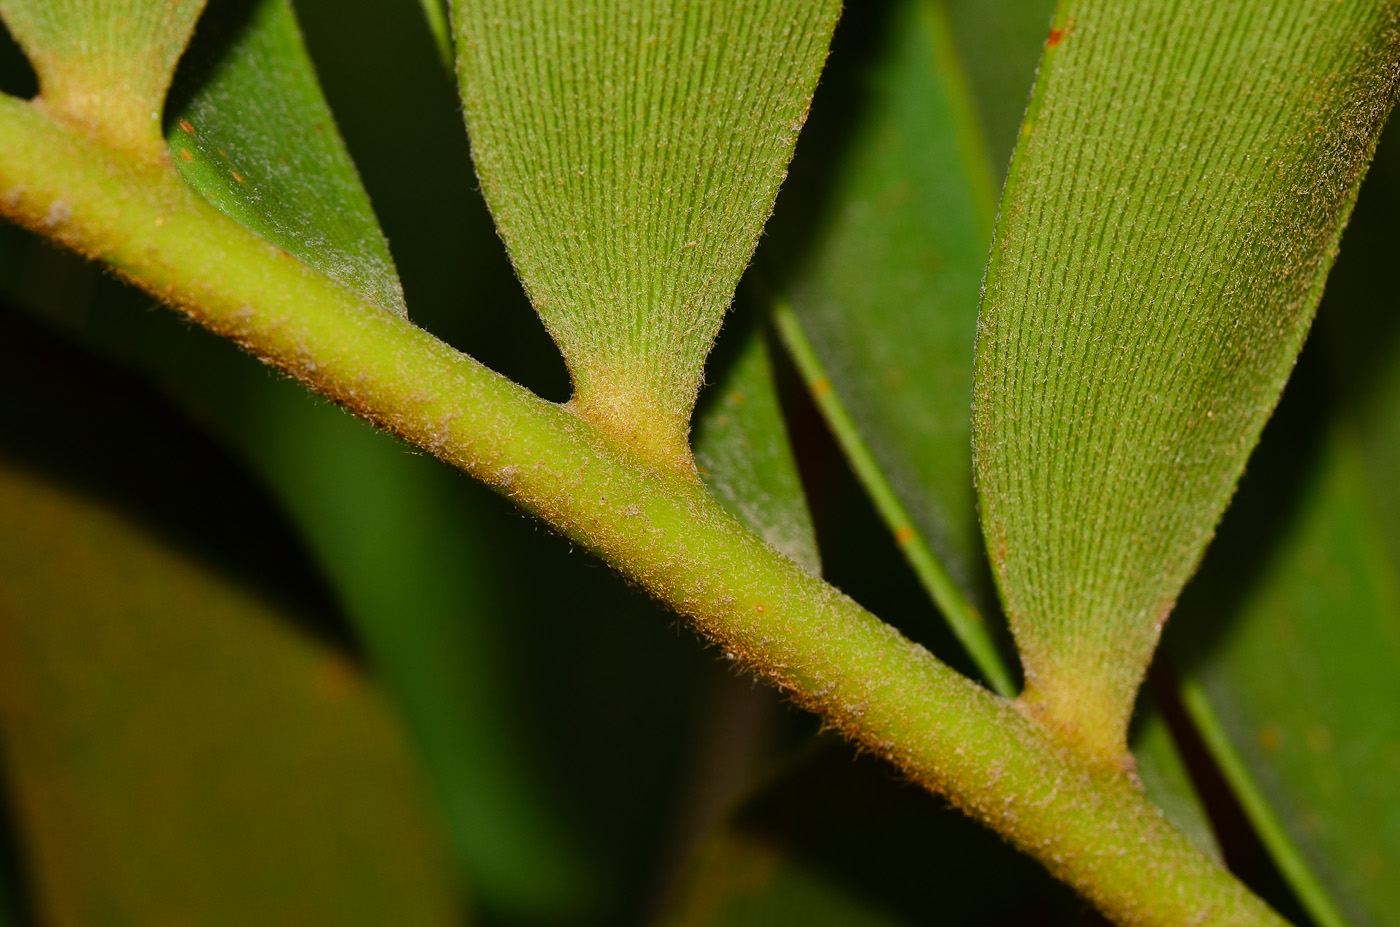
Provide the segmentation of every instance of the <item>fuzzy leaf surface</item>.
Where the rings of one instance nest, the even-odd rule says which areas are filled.
[[[979,320],[974,414],[975,466],[987,549],[1026,669],[1028,706],[1082,750],[1108,763],[1124,763],[1126,725],[1137,687],[1180,588],[1195,567],[1275,402],[1308,328],[1339,235],[1394,94],[1399,9],[1395,3],[1128,3],[1117,0],[1066,0],[1059,8],[1005,191]]]
[[[41,98],[52,112],[115,145],[150,156],[159,154],[160,116],[175,67],[188,42],[206,0],[2,0],[0,16],[29,58],[39,78]]]
[[[687,465],[686,431],[708,351],[766,219],[806,113],[839,9],[837,0],[744,0],[740,2],[645,0],[599,5],[579,0],[457,0],[454,7],[459,79],[480,184],[521,279],[568,363],[574,381],[576,409],[616,437],[668,465]]]
[[[401,286],[385,238],[319,85],[288,0],[213,0],[176,81],[166,132],[174,164],[188,183],[226,214],[284,251],[387,311],[406,315]]]

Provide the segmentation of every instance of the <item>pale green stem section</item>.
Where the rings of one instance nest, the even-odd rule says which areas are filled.
[[[964,596],[920,532],[859,433],[859,429],[835,391],[822,364],[788,301],[776,298],[772,310],[773,323],[817,407],[904,556],[981,673],[998,694],[1009,697],[1015,694],[1014,679],[981,614]]]
[[[1300,855],[1268,801],[1260,791],[1244,761],[1237,752],[1217,716],[1204,689],[1196,682],[1182,681],[1179,689],[1184,709],[1191,718],[1257,834],[1282,872],[1303,906],[1319,927],[1348,927],[1348,922],[1336,907],[1327,890],[1316,877],[1307,863]]]
[[[767,545],[727,514],[694,477],[651,469],[565,410],[538,398],[396,315],[374,307],[237,225],[194,194],[168,166],[136,165],[57,125],[28,103],[0,95],[0,213],[103,262],[132,281],[332,399],[480,479],[596,554],[691,621],[702,634],[851,736],[1006,836],[1124,925],[1282,925],[1278,916],[1171,827],[1126,776],[1089,765],[1010,704],[968,680]]]

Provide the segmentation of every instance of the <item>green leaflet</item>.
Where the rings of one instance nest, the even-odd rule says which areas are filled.
[[[123,379],[72,369],[64,355],[5,320],[1,370],[7,394],[0,472],[0,715],[8,799],[21,834],[35,918],[53,924],[460,924],[463,912],[440,825],[425,801],[420,771],[382,698],[348,656],[312,634],[324,605],[285,581],[293,569],[270,505],[192,436],[188,424],[140,401]],[[201,501],[202,479],[219,480],[223,493],[216,502]]]
[[[1134,695],[1178,592],[1194,568],[1289,371],[1309,323],[1344,220],[1392,99],[1399,11],[1394,3],[1254,2],[1230,4],[1066,0],[1060,7],[1006,187],[979,320],[974,409],[975,464],[986,545],[1027,673],[1026,705],[1090,755],[1119,764]]]
[[[801,310],[779,304],[773,319],[794,362],[883,517],[995,690],[1011,696],[1012,680],[976,615],[970,628],[958,626],[959,594],[937,595],[947,576],[924,577],[939,561],[915,547],[921,542],[900,499],[914,499],[923,530],[939,537],[928,499],[955,499],[960,478],[967,531],[974,532],[969,454],[972,338],[984,245],[966,246],[990,237],[991,209],[978,187],[990,188],[975,117],[970,112],[947,22],[937,3],[913,0],[881,13],[873,7],[850,8],[844,15],[787,194],[774,221],[766,268],[788,269],[787,286]],[[1133,745],[1147,792],[1195,842],[1218,855],[1206,816],[1158,713],[1148,708]],[[793,894],[792,905],[822,906],[823,893],[805,884],[791,860],[771,861],[771,847],[751,848],[733,831],[713,834],[692,870],[720,867],[742,882],[749,850],[776,866],[778,884],[757,892],[753,917],[781,923],[766,905]],[[982,39],[980,54],[1008,73],[1022,74],[1028,92],[1041,36],[1027,50],[995,34],[987,22],[974,22],[964,32]],[[1017,22],[1027,14],[1016,4],[989,4],[966,15]],[[788,270],[790,241],[815,236],[814,255]],[[808,145],[825,155],[834,145],[843,157],[830,180],[830,161],[813,166]],[[707,409],[697,414],[697,459],[706,466]],[[899,378],[879,377],[873,358],[902,360]],[[980,562],[981,540],[969,535],[958,563]],[[830,200],[815,222],[808,208],[821,181]],[[803,908],[779,910],[791,924],[809,916]],[[838,919],[851,913],[835,902],[825,912]],[[930,251],[958,259],[949,264],[926,259]],[[897,494],[884,476],[903,472]],[[823,337],[817,350],[805,334]],[[855,402],[828,407],[849,395]],[[873,435],[867,449],[860,435]]]
[[[48,111],[111,144],[149,159],[160,158],[160,115],[175,66],[185,48],[206,0],[0,0],[0,16],[27,54],[39,77],[41,98]]]
[[[696,414],[694,441],[696,461],[703,479],[720,502],[766,541],[817,576],[820,572],[820,560],[814,529],[780,409],[766,330],[754,325],[740,334],[732,357],[716,357],[714,361],[722,362],[720,378],[705,393]]]
[[[285,251],[381,308],[402,315],[406,313],[401,287],[385,239],[319,87],[288,0],[215,0],[199,29],[173,89],[167,133],[173,162],[187,182],[226,214]]]
[[[845,140],[839,165],[810,163],[799,145],[788,195],[781,199],[771,236],[794,308],[778,307],[775,318],[796,363],[849,459],[914,568],[994,689],[1009,696],[1015,687],[991,636],[967,600],[980,598],[975,580],[985,555],[975,527],[969,452],[972,349],[979,284],[992,222],[991,181],[978,122],[999,124],[1022,113],[1051,9],[1045,0],[947,5],[925,0],[907,0],[881,12],[870,6],[845,13],[805,137],[822,150],[839,138]],[[1150,709],[1134,748],[1148,792],[1194,840],[1213,849],[1210,827],[1164,728]],[[976,108],[961,75],[964,65],[983,80]],[[815,218],[809,214],[819,184],[830,201]],[[1036,23],[1034,41],[1025,39],[1027,22]],[[940,570],[940,561],[951,564],[953,577]],[[803,259],[783,259],[810,247]],[[922,542],[933,538],[938,557]]]
[[[708,350],[773,202],[822,65],[840,4],[833,0],[747,0],[743,2],[644,0],[599,5],[578,0],[459,0],[454,4],[459,76],[478,177],[521,279],[569,365],[575,388],[574,408],[598,426],[662,465],[688,468],[687,427]]]

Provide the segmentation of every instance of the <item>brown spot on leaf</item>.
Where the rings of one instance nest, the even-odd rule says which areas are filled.
[[[896,543],[901,546],[907,544],[915,538],[915,530],[911,527],[906,525],[898,529],[894,535]]]
[[[182,150],[181,155],[182,159],[188,162],[193,160],[193,157],[189,150]]]
[[[831,389],[831,382],[826,378],[820,378],[812,383],[810,388],[813,395],[819,397],[828,393]]]
[[[1070,24],[1068,22],[1061,28],[1052,28],[1050,31],[1046,41],[1046,49],[1052,49],[1059,45],[1068,35],[1070,31]]]
[[[232,177],[240,184],[245,182],[244,177],[235,171],[231,171]]]
[[[178,124],[181,130],[182,130],[188,134],[195,134],[195,129],[191,123],[185,120],[180,120]]]

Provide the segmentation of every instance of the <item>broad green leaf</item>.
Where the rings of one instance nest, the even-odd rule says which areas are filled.
[[[689,467],[686,433],[708,351],[772,204],[815,86],[839,8],[837,0],[747,0],[743,2],[644,0],[599,5],[578,0],[456,0],[454,7],[459,79],[480,184],[521,279],[568,363],[575,387],[574,408],[594,423],[663,465]]]
[[[175,66],[186,46],[206,0],[2,0],[0,16],[25,51],[38,75],[42,104],[53,115],[116,146],[148,158],[160,157],[160,115]]]
[[[1125,763],[1125,729],[1137,687],[1180,588],[1195,567],[1294,362],[1359,182],[1392,101],[1398,10],[1394,4],[1144,2],[1065,0],[1059,8],[1004,194],[979,322],[974,413],[975,463],[986,545],[1027,674],[1026,706],[1081,749],[1106,763]]]
[[[320,89],[288,0],[214,0],[199,28],[172,94],[167,136],[173,161],[187,182],[223,212],[283,250],[385,310],[405,315],[402,291],[386,241]]]
[[[813,526],[780,408],[765,329],[755,325],[742,333],[732,357],[715,357],[721,367],[720,379],[702,396],[694,431],[695,456],[701,474],[713,494],[732,513],[779,550],[814,574],[820,574],[820,560]]]
[[[0,466],[0,719],[9,779],[35,880],[36,903],[47,923],[352,924],[457,924],[454,880],[402,740],[382,704],[352,666],[288,629],[270,606],[109,509],[6,466]]]
[[[873,758],[851,759],[844,747],[827,744],[759,788],[697,847],[681,882],[658,923],[667,927],[765,927],[782,924],[809,927],[909,927],[926,924],[954,925],[1023,924],[1067,925],[1092,923],[1082,904],[1035,865],[974,823],[911,786],[897,782]]]
[[[346,654],[309,633],[317,613],[276,574],[287,565],[275,536],[254,518],[275,508],[240,505],[242,486],[174,432],[169,417],[148,425],[120,379],[76,376],[60,355],[6,324],[3,372],[7,395],[0,479],[0,727],[10,802],[23,838],[33,906],[44,924],[147,924],[460,923],[458,889],[437,819],[426,806],[422,777],[381,697]],[[195,466],[224,489],[228,501],[190,505]],[[143,432],[144,441],[121,443],[123,430]],[[132,421],[112,422],[114,408]]]

